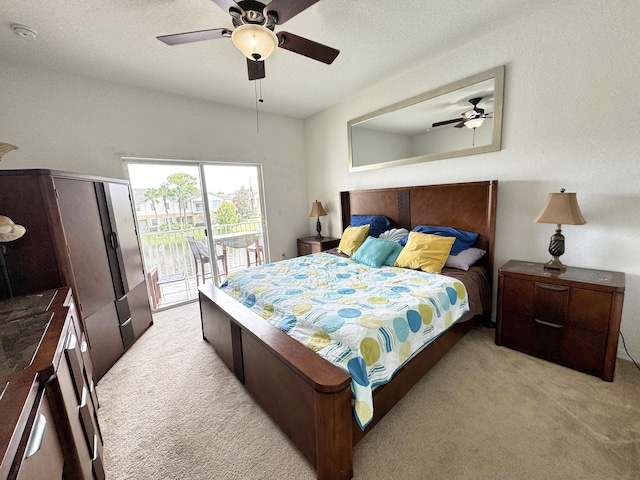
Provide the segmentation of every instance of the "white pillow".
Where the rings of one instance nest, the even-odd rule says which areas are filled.
[[[380,234],[378,238],[388,240],[393,242],[397,242],[404,238],[404,237],[408,235],[409,231],[403,228],[394,228],[384,232]]]
[[[486,251],[478,248],[471,247],[462,251],[457,255],[449,255],[445,263],[445,267],[449,267],[467,271],[471,265],[472,265],[486,254]]]

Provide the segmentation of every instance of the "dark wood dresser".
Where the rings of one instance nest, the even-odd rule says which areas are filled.
[[[613,382],[625,286],[625,273],[569,267],[563,273],[552,273],[545,270],[543,264],[511,260],[499,269],[498,286],[498,309],[495,343]]]
[[[80,329],[78,314],[69,288],[62,288],[0,301],[0,448],[0,479],[34,480],[49,479],[100,480],[105,478],[102,450],[103,443],[97,416],[98,400],[92,377],[92,362]]]

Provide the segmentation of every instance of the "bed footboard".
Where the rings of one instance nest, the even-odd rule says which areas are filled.
[[[211,343],[220,357],[234,373],[261,407],[266,411],[311,463],[315,466],[318,480],[338,480],[352,478],[352,450],[353,442],[351,396],[350,384],[351,377],[220,291],[215,286],[208,284],[200,287],[199,292],[203,338]]]

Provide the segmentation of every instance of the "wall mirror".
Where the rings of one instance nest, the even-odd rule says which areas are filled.
[[[348,122],[349,158],[351,172],[403,165],[496,151],[501,149],[501,135],[504,80],[504,65],[447,85],[354,119]]]

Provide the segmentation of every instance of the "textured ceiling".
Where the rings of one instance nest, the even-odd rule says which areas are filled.
[[[231,17],[210,0],[49,0],[45,2],[30,0],[3,0],[0,12],[0,59],[165,92],[247,108],[254,108],[256,87],[261,89],[264,100],[260,110],[301,118],[305,118],[340,102],[377,80],[414,66],[475,39],[552,4],[556,0],[395,0],[346,1],[342,0],[321,0],[283,25],[277,26],[275,31],[287,31],[338,49],[341,53],[331,66],[278,48],[266,61],[266,78],[257,84],[247,80],[246,59],[227,38],[169,47],[154,38],[160,35],[213,28],[232,28]],[[16,36],[9,26],[14,23],[25,25],[37,32],[38,38],[32,41]]]

